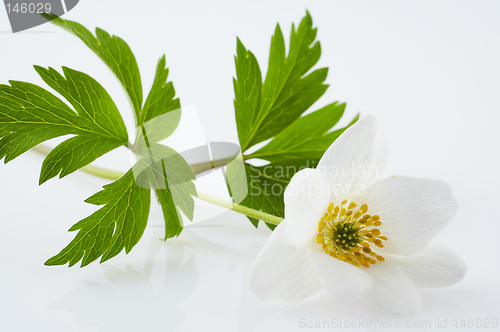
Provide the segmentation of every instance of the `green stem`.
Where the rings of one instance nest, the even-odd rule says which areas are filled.
[[[197,198],[208,202],[234,211],[256,219],[262,220],[273,225],[278,225],[283,219],[279,217],[259,211],[234,203],[200,192],[197,193]],[[90,165],[88,165],[80,169],[82,171],[89,174],[106,179],[113,180],[117,180],[122,177],[125,173],[110,170]],[[43,155],[48,155],[51,150],[49,147],[43,145],[39,145],[31,149]],[[200,167],[196,173],[210,169],[211,168]],[[221,166],[223,161],[214,161],[214,164]]]
[[[216,205],[226,208],[256,219],[262,220],[266,222],[274,225],[278,225],[283,219],[276,216],[252,209],[235,203],[229,202],[219,198],[200,192],[198,192],[198,198]]]

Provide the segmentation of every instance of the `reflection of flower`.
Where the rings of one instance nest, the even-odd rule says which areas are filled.
[[[325,153],[316,169],[304,169],[294,176],[285,192],[285,219],[275,230],[257,258],[253,268],[251,285],[256,294],[263,299],[273,301],[293,301],[308,298],[325,289],[336,299],[346,301],[360,298],[377,304],[392,312],[400,314],[415,314],[420,310],[421,300],[416,288],[441,287],[453,284],[461,280],[467,269],[463,260],[448,248],[431,242],[435,235],[445,227],[457,211],[457,204],[448,185],[440,181],[396,176],[384,178],[388,155],[386,142],[378,127],[378,122],[372,117],[365,117],[340,136]]]

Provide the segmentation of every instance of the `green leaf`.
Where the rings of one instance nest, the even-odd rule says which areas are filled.
[[[65,78],[54,69],[49,67],[48,69],[38,66],[33,66],[41,77],[49,86],[62,95],[65,99],[69,101],[80,117],[88,119],[110,137],[119,139],[123,141],[128,141],[127,131],[118,109],[108,93],[98,82],[88,75],[84,73],[64,67],[62,67]]]
[[[135,147],[139,155],[143,157],[134,167],[134,173],[139,174],[144,170],[146,174],[147,187],[150,183],[155,190],[159,202],[162,208],[165,224],[165,239],[178,236],[183,229],[182,218],[179,209],[191,220],[193,219],[194,207],[194,201],[192,197],[197,195],[194,183],[195,176],[187,162],[173,149],[156,143],[170,136],[178,126],[181,117],[180,102],[175,96],[175,90],[172,82],[168,82],[169,71],[166,67],[165,55],[159,59],[153,84],[140,115],[139,124],[140,129],[136,138]]]
[[[51,16],[52,22],[77,36],[108,65],[125,89],[132,105],[139,134],[132,148],[134,152],[153,154],[148,163],[139,163],[124,176],[87,200],[90,204],[105,205],[98,211],[74,225],[69,231],[80,230],[74,240],[57,255],[46,261],[47,265],[75,264],[81,260],[83,267],[101,256],[101,263],[119,254],[124,249],[128,253],[141,237],[145,227],[149,211],[151,185],[155,189],[164,213],[167,238],[179,235],[182,230],[181,211],[192,221],[194,209],[194,201],[192,197],[197,195],[193,181],[195,177],[190,167],[182,157],[172,149],[155,144],[171,135],[177,127],[181,116],[179,99],[175,97],[175,90],[168,78],[169,71],[164,56],[158,61],[155,78],[150,92],[143,106],[142,84],[136,60],[128,45],[121,39],[97,28],[95,36],[83,26],[78,23]],[[63,67],[63,76],[53,68],[34,67],[45,82],[69,102],[68,105],[49,91],[30,83],[11,81],[10,85],[0,85],[0,158],[8,162],[42,142],[59,136],[72,135],[49,153],[43,163],[40,178],[40,184],[59,174],[63,177],[87,165],[104,154],[122,145],[129,147],[127,131],[116,105],[103,87],[91,77],[83,73]],[[140,165],[144,166],[138,174],[133,171]]]
[[[176,206],[171,193],[171,192],[168,186],[166,189],[160,190],[156,190],[158,200],[161,206],[165,222],[165,239],[171,238],[180,235],[183,229],[182,218]]]
[[[44,265],[63,265],[67,263],[71,267],[81,260],[81,268],[101,257],[101,263],[117,255],[124,249],[127,254],[137,243],[142,236],[146,226],[150,207],[150,189],[141,188],[136,183],[131,169],[121,178],[115,182],[105,186],[103,190],[88,198],[86,202],[97,205],[105,205],[103,207],[88,217],[75,224],[69,231],[78,231],[76,237],[59,253],[46,261]]]
[[[152,87],[142,110],[140,124],[145,123],[150,120],[173,110],[179,109],[181,107],[179,99],[175,97],[175,90],[172,82],[168,82],[169,69],[165,67],[166,65],[165,54],[158,62],[154,81]],[[180,115],[179,114],[176,125],[180,119]],[[173,132],[176,127],[171,130]]]
[[[250,155],[246,158],[259,158],[274,162],[301,159],[319,160],[325,151],[333,142],[337,138],[333,135],[326,134],[341,118],[344,112],[346,104],[339,104],[335,102],[318,110],[300,118],[282,131],[271,141],[263,147]]]
[[[59,18],[53,18],[51,22],[72,33],[78,37],[108,65],[124,87],[133,106],[137,127],[141,128],[140,132],[146,132],[142,139],[149,140],[147,144],[153,144],[166,138],[172,134],[179,124],[181,112],[171,112],[180,109],[180,101],[175,96],[175,90],[172,82],[168,82],[169,71],[166,67],[165,55],[158,62],[153,85],[145,102],[142,107],[143,98],[140,72],[135,58],[127,43],[117,36],[111,36],[102,29],[97,28],[95,36],[81,24]],[[191,196],[197,193],[191,180],[175,185],[157,190],[164,213],[167,232],[166,238],[179,234],[182,229],[181,216],[168,210],[178,208],[170,203],[175,202],[191,221],[194,208],[194,203]],[[141,145],[145,143],[140,141],[139,134],[134,145]],[[172,194],[168,191],[172,189]]]
[[[49,153],[43,163],[39,183],[41,184],[54,177],[60,173],[60,179],[72,173],[85,166],[94,160],[112,150],[122,145],[122,143],[117,141],[95,136],[81,135],[69,139],[60,144]]]
[[[102,29],[96,28],[96,37],[87,29],[79,23],[52,16],[50,18],[52,23],[64,29],[80,38],[91,50],[99,56],[114,73],[124,88],[133,107],[136,123],[140,126],[141,112],[143,97],[141,78],[138,66],[135,57],[127,43],[117,36],[112,36]]]
[[[149,144],[160,142],[170,136],[175,130],[180,122],[181,116],[180,102],[178,98],[175,98],[175,90],[172,82],[167,82],[169,70],[166,68],[165,55],[158,62],[154,82],[141,113],[141,118],[139,122],[140,132],[137,136],[135,145],[143,145],[146,143],[140,140],[147,139]]]
[[[253,129],[254,118],[258,114],[260,107],[260,102],[262,91],[262,80],[260,68],[255,57],[251,52],[246,50],[238,37],[237,42],[237,56],[235,56],[235,62],[237,79],[233,78],[233,82],[235,95],[234,103],[238,136],[243,151],[243,144],[249,141],[249,138]]]
[[[284,203],[283,194],[291,178],[302,169],[315,167],[326,150],[342,132],[356,121],[357,117],[346,127],[329,132],[341,118],[346,104],[333,103],[301,117],[323,94],[328,86],[323,83],[327,75],[327,68],[312,70],[320,58],[321,50],[319,42],[315,42],[317,29],[313,28],[311,16],[307,12],[297,29],[292,25],[289,51],[287,56],[283,35],[278,24],[272,38],[268,69],[264,83],[262,83],[261,71],[254,55],[237,39],[237,55],[235,59],[237,77],[234,81],[235,98],[234,103],[239,140],[244,154],[246,175],[248,184],[248,194],[240,204],[261,211],[284,218]],[[272,137],[272,140],[253,153],[248,153],[249,148]],[[263,166],[254,166],[248,162],[256,158],[270,162]],[[257,228],[258,220],[248,218]],[[268,224],[271,229],[275,227]]]
[[[159,202],[162,208],[165,224],[165,239],[177,236],[182,232],[183,224],[179,209],[191,220],[193,219],[194,207],[194,201],[192,197],[198,195],[194,184],[195,176],[192,170],[183,157],[174,150],[166,146],[156,143],[168,137],[174,132],[178,125],[181,117],[180,102],[175,96],[175,90],[172,82],[167,82],[169,70],[166,66],[165,55],[158,62],[153,85],[144,105],[139,123],[141,127],[136,139],[135,147],[139,155],[143,157],[134,167],[134,173],[139,174],[145,170],[147,174],[147,180],[155,190]]]
[[[284,217],[284,211],[283,192],[289,182],[289,178],[283,178],[282,177],[275,175],[282,171],[273,165],[269,165],[257,167],[249,164],[245,164],[245,168],[247,175],[249,193],[244,200],[239,204],[277,216]],[[253,218],[249,218],[256,228],[258,225],[258,220]]]
[[[192,170],[189,165],[181,155],[176,153],[168,158],[163,160],[164,173],[168,180],[169,185],[167,189],[169,189],[175,203],[183,213],[187,216],[189,220],[193,220],[194,208],[194,203],[193,196],[197,196],[196,188],[193,182],[196,178]],[[165,235],[167,238],[172,236]]]
[[[268,70],[264,84],[262,84],[257,61],[253,55],[238,41],[236,62],[237,76],[235,83],[235,109],[241,147],[243,151],[256,144],[272,137],[288,126],[293,122],[323,95],[328,86],[322,83],[326,79],[328,68],[319,69],[307,74],[320,58],[321,52],[320,42],[315,42],[317,29],[313,29],[311,16],[307,13],[296,30],[293,24],[292,28],[289,54],[286,56],[284,39],[279,25],[277,25],[271,44]]]
[[[29,83],[14,81],[10,81],[10,85],[0,85],[0,158],[6,157],[4,162],[8,162],[42,142],[57,137],[71,134],[76,136],[58,145],[46,158],[43,164],[40,179],[40,184],[60,173],[61,178],[90,163],[102,155],[122,145],[126,145],[128,141],[127,131],[120,115],[110,96],[100,84],[88,75],[68,68],[63,68],[65,78],[52,68],[46,69],[36,66],[35,68],[44,80],[70,102],[76,111],[74,111],[55,95],[40,87]]]
[[[167,177],[167,168],[164,161],[162,161],[151,166],[148,170],[148,178],[154,179],[151,182],[153,187],[157,195],[158,200],[162,208],[165,224],[165,239],[171,238],[179,235],[183,229],[182,217],[180,214],[178,205],[179,200],[176,201],[172,192],[173,187]],[[192,219],[194,208],[194,201],[188,192],[186,199],[191,201],[192,205],[192,208],[187,210],[191,213],[190,218]],[[195,196],[196,192],[193,182],[189,182],[192,186]],[[174,191],[175,195],[179,193]]]
[[[194,201],[192,196],[197,196],[196,188],[193,182],[195,176],[189,165],[182,156],[173,149],[163,145],[157,144],[142,146],[138,153],[143,157],[133,166],[134,175],[137,179],[142,181],[138,185],[145,188],[153,187],[156,192],[163,211],[165,223],[165,239],[177,236],[181,233],[183,227],[182,222],[182,218],[178,210],[179,209],[191,220],[193,219],[194,207]]]
[[[46,265],[63,265],[67,263],[72,266],[81,260],[82,267],[87,265],[101,257],[101,263],[117,255],[124,249],[127,254],[139,242],[146,226],[150,208],[151,186],[155,189],[164,214],[165,222],[165,238],[178,236],[182,230],[182,219],[179,209],[192,218],[194,206],[192,196],[197,194],[193,183],[194,175],[183,158],[171,148],[157,144],[152,147],[152,159],[143,158],[138,161],[131,170],[114,183],[104,186],[104,189],[86,200],[87,203],[104,206],[90,216],[76,223],[69,231],[79,231],[74,239],[58,254],[47,260]]]

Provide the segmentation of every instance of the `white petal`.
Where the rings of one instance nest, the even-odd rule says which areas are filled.
[[[328,205],[331,201],[331,188],[328,184],[327,176],[324,172],[314,169],[303,169],[295,174],[288,185],[284,194],[286,229],[287,233],[292,244],[298,246],[306,246],[314,244],[318,228],[318,223],[322,215],[327,212]]]
[[[312,250],[312,255],[315,267],[320,281],[324,288],[336,299],[342,301],[353,301],[366,289],[372,286],[372,278],[363,268],[359,268],[351,264],[341,261],[326,254],[322,249],[316,246]]]
[[[415,286],[406,274],[400,268],[386,261],[372,266],[366,270],[373,277],[373,287],[367,290],[362,294],[361,299],[367,302],[373,303],[393,313],[400,315],[412,315],[416,314],[420,311],[422,304],[420,295]]]
[[[285,301],[296,301],[308,298],[315,295],[322,290],[322,288],[315,271],[309,248],[296,248],[289,242],[285,232],[286,219],[276,228],[259,254],[253,266],[250,283],[253,291],[263,300],[276,302]]]
[[[427,288],[444,287],[452,285],[462,280],[467,272],[467,266],[464,260],[455,252],[449,248],[437,242],[434,242],[422,251],[412,256],[395,256],[390,260],[394,260],[413,282],[417,288]]]
[[[457,211],[458,205],[452,195],[450,186],[444,182],[438,180],[420,179],[398,176],[383,179],[372,185],[361,195],[353,199],[359,204],[368,204],[368,214],[379,214],[382,224],[379,228],[384,236],[388,238],[384,243],[385,248],[378,250],[382,254],[413,255],[428,246],[437,233],[447,226]]]
[[[355,193],[365,189],[370,185],[380,179],[386,176],[388,156],[388,145],[385,136],[379,128],[379,123],[376,117],[372,116],[365,116],[352,126],[345,131],[326,151],[318,164],[317,168],[325,172],[329,175],[330,183],[335,193],[341,200],[348,199]]]

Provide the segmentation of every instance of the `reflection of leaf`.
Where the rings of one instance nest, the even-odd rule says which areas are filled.
[[[124,270],[109,266],[103,265],[102,270],[108,282],[103,284],[91,281],[82,281],[83,288],[73,291],[69,294],[49,305],[50,309],[65,310],[77,316],[75,319],[76,323],[86,326],[101,326],[101,332],[119,331],[153,331],[166,324],[169,331],[175,331],[180,327],[185,319],[185,313],[177,307],[192,295],[198,284],[198,275],[193,255],[185,259],[183,247],[165,244],[167,253],[167,261],[165,265],[165,275],[160,285],[154,286],[149,276],[129,266]]]
[[[332,103],[316,111],[301,117],[326,91],[327,87],[324,83],[328,70],[324,68],[311,71],[320,58],[321,52],[320,43],[315,41],[317,29],[312,27],[312,20],[308,12],[296,30],[293,24],[290,40],[290,48],[287,56],[283,35],[278,24],[272,39],[268,70],[264,83],[262,83],[261,71],[254,55],[238,40],[237,53],[235,60],[237,77],[234,81],[235,98],[234,102],[239,141],[246,161],[255,158],[267,160],[270,164],[258,167],[245,163],[245,167],[248,184],[248,196],[239,204],[284,218],[283,193],[291,177],[300,169],[315,167],[323,154],[330,145],[348,126],[332,132],[328,132],[340,120],[345,108],[345,104]],[[272,137],[272,140],[257,151],[248,154],[249,148]],[[258,226],[258,220],[249,218],[254,225]],[[349,125],[357,121],[357,116]]]

